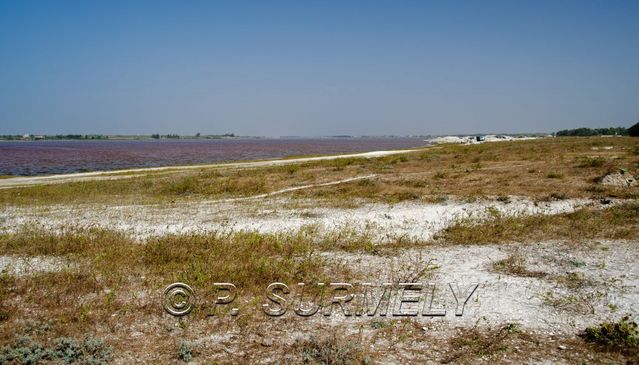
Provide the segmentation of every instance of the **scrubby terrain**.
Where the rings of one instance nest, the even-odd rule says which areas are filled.
[[[476,363],[633,363],[639,361],[636,316],[639,311],[639,187],[633,183],[639,175],[639,140],[627,137],[593,138],[551,138],[466,145],[438,145],[398,153],[209,166],[179,169],[157,169],[33,180],[3,179],[0,194],[0,363],[230,363],[333,364]],[[188,283],[196,295],[194,310],[184,317],[173,317],[164,311],[163,288],[174,282]],[[356,315],[363,283],[379,284],[392,282],[387,315]],[[280,318],[265,315],[266,289],[273,282],[287,283],[292,293],[280,293],[290,306]],[[352,283],[353,300],[341,307],[326,300],[344,291],[318,290],[316,283]],[[238,287],[233,305],[213,305],[220,292],[214,283],[233,283]],[[316,314],[306,317],[295,314],[295,308],[323,304]],[[298,300],[302,281],[319,300]],[[423,283],[419,290],[406,289],[398,283]],[[418,302],[401,301],[418,292]]]

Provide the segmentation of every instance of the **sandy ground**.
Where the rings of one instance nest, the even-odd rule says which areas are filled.
[[[66,227],[77,227],[82,228],[97,227],[125,232],[138,239],[174,233],[194,233],[242,231],[256,231],[264,233],[293,232],[305,227],[313,227],[324,232],[344,230],[371,235],[375,240],[384,242],[401,237],[428,241],[434,234],[460,219],[480,219],[488,217],[491,212],[507,215],[567,213],[588,205],[602,206],[598,201],[579,199],[544,202],[535,202],[525,198],[512,198],[510,203],[487,200],[469,203],[453,200],[438,204],[404,203],[394,204],[368,204],[352,209],[344,209],[320,207],[314,201],[300,201],[259,195],[255,197],[223,200],[157,205],[135,205],[109,206],[89,205],[33,207],[9,207],[0,211],[0,231],[11,232],[24,225],[35,226],[56,230]]]
[[[448,309],[447,325],[472,325],[479,320],[489,324],[515,322],[533,330],[551,333],[573,333],[612,314],[611,306],[621,313],[636,313],[639,308],[639,266],[634,264],[639,258],[639,251],[633,243],[622,241],[605,241],[574,244],[543,242],[529,245],[433,246],[423,250],[411,250],[389,257],[362,254],[326,253],[331,259],[340,260],[354,269],[364,281],[379,283],[383,281],[399,281],[402,272],[414,266],[430,261],[438,267],[427,281],[435,283],[441,292],[442,305]],[[367,233],[377,241],[384,242],[400,237],[427,241],[435,234],[460,219],[483,219],[496,212],[505,215],[554,214],[570,212],[585,206],[603,206],[598,202],[587,200],[570,200],[536,203],[524,198],[513,198],[510,203],[487,200],[469,203],[454,201],[438,204],[403,203],[394,205],[371,204],[352,209],[321,208],[308,201],[305,207],[299,202],[292,206],[287,198],[270,197],[251,202],[241,201],[216,201],[165,205],[135,205],[111,207],[89,205],[70,207],[10,208],[0,212],[0,229],[9,233],[22,225],[37,226],[53,230],[69,227],[98,227],[122,231],[140,239],[172,233],[194,233],[249,230],[272,233],[293,232],[312,225],[321,234],[345,229],[357,233]],[[8,270],[20,275],[41,271],[55,270],[64,264],[49,258],[21,258],[0,256],[0,270]],[[492,263],[516,252],[528,259],[529,269],[546,273],[548,277],[521,277],[497,273],[492,268]],[[453,316],[455,302],[448,286],[451,281],[466,286],[473,282],[480,284],[462,317]],[[577,289],[566,288],[551,278],[570,272],[580,273],[585,284]],[[577,298],[577,303],[558,308],[547,303],[571,296]]]
[[[303,319],[290,311],[282,317],[269,319],[255,307],[241,307],[257,316],[249,330],[238,319],[228,316],[190,320],[187,332],[177,319],[161,313],[158,293],[140,291],[119,293],[119,300],[158,309],[158,314],[141,322],[124,320],[116,333],[105,331],[101,337],[120,342],[125,334],[138,344],[145,343],[151,347],[157,335],[176,341],[188,334],[200,359],[227,361],[230,357],[252,363],[270,363],[286,354],[295,343],[308,338],[308,334],[320,334],[335,330],[362,339],[375,355],[377,363],[402,364],[407,362],[440,363],[452,355],[448,340],[462,329],[479,328],[486,330],[507,323],[516,323],[531,336],[539,336],[548,348],[522,350],[521,359],[529,359],[530,351],[537,351],[536,363],[573,363],[566,356],[597,362],[597,354],[573,352],[580,346],[576,335],[588,326],[639,311],[639,246],[634,242],[618,240],[585,241],[581,242],[539,242],[531,244],[459,245],[433,245],[384,255],[337,252],[319,253],[330,260],[349,267],[355,275],[354,284],[405,281],[427,265],[433,268],[426,275],[413,281],[436,286],[433,308],[447,310],[444,317],[417,316],[413,317],[379,316],[346,317],[336,308],[331,316],[317,315]],[[368,234],[381,243],[399,237],[425,240],[460,219],[483,219],[497,213],[505,215],[556,214],[574,211],[585,206],[606,208],[597,201],[575,200],[535,202],[526,198],[511,197],[510,204],[489,199],[470,202],[452,200],[437,204],[406,203],[396,204],[367,204],[351,209],[320,207],[317,202],[293,200],[281,195],[217,201],[207,201],[161,205],[130,205],[111,207],[92,205],[36,207],[9,207],[0,211],[0,230],[10,232],[23,225],[36,226],[54,230],[70,227],[100,227],[122,231],[140,239],[170,233],[253,230],[261,232],[294,232],[305,227],[314,227],[318,233],[345,230]],[[0,256],[0,271],[23,275],[59,270],[70,264],[50,257],[25,257]],[[538,274],[532,277],[496,272],[492,264],[517,253],[526,258],[526,268]],[[164,362],[166,358],[151,351],[143,356],[126,352],[116,354],[115,364]],[[477,283],[477,287],[464,307],[462,316],[455,315],[457,304],[450,283],[463,289]],[[416,306],[402,306],[404,310],[423,308],[425,295]],[[394,291],[389,312],[396,306],[399,291]],[[239,303],[249,303],[255,298],[238,298]],[[295,293],[297,283],[287,283]]]
[[[619,313],[636,313],[639,309],[639,267],[635,263],[639,257],[639,251],[632,242],[607,240],[580,244],[570,244],[559,242],[541,242],[530,245],[519,244],[470,246],[433,246],[426,249],[409,250],[396,257],[384,257],[360,254],[338,254],[347,264],[360,270],[368,281],[379,282],[382,278],[391,281],[400,273],[408,269],[407,262],[429,262],[436,266],[431,277],[419,281],[426,283],[434,283],[437,287],[435,296],[440,308],[445,308],[448,314],[438,321],[454,326],[471,326],[478,322],[488,326],[506,322],[522,324],[525,328],[549,334],[575,334],[586,326],[598,323]],[[544,273],[545,277],[524,277],[496,272],[492,264],[514,253],[522,254],[527,260],[527,269]],[[466,305],[462,316],[454,316],[456,303],[448,283],[457,283],[462,289],[476,282],[479,286]],[[581,278],[577,286],[567,285],[560,278],[569,273],[576,273]],[[560,299],[574,297],[574,302],[563,306]],[[415,317],[420,321],[434,322],[432,318]]]

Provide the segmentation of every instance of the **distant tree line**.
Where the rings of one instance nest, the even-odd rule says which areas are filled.
[[[235,137],[235,134],[233,133],[225,133],[227,134],[217,135],[207,135],[203,138],[209,139],[213,139],[230,138]]]
[[[91,140],[98,139],[108,139],[108,136],[102,135],[85,135],[69,134],[65,135],[59,134],[60,135],[51,136],[53,137],[49,138],[49,136],[45,136],[45,139],[91,139]]]
[[[629,135],[629,131],[628,128],[620,127],[612,127],[608,128],[579,128],[575,129],[561,130],[556,133],[556,136],[587,136],[610,135]]]
[[[19,135],[0,135],[0,139],[5,140],[18,140],[23,139],[23,136]]]
[[[163,135],[157,134],[153,134],[150,136],[154,139],[159,139],[163,138],[170,139],[179,139],[180,137],[180,135],[176,134],[171,134]]]
[[[203,136],[198,132],[195,136],[196,138],[217,139],[228,137],[235,137],[235,133],[230,133],[219,135],[207,135]],[[156,139],[177,139],[182,138],[180,135],[176,134],[171,134],[161,135],[156,133],[151,135],[151,138]]]

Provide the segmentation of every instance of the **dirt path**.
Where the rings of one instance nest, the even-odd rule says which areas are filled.
[[[312,188],[330,186],[355,181],[376,177],[376,174],[371,174],[369,175],[359,176],[340,180],[323,183],[305,185],[286,188],[268,193],[255,195],[246,197],[232,198],[223,199],[214,201],[210,201],[213,203],[218,202],[233,202],[250,200],[259,199],[282,194],[289,192]]]
[[[103,180],[129,178],[143,176],[148,173],[159,172],[171,172],[209,168],[227,169],[232,168],[238,169],[267,167],[294,164],[307,162],[331,160],[347,158],[373,158],[418,151],[419,149],[414,150],[400,150],[376,151],[361,153],[298,158],[229,163],[198,165],[174,166],[128,169],[124,170],[104,171],[40,176],[18,177],[4,179],[0,179],[0,189],[71,182],[95,180]]]

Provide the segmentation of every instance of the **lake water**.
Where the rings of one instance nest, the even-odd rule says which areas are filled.
[[[422,138],[372,138],[246,139],[196,140],[167,140],[119,141],[115,140],[95,141],[0,141],[0,175],[18,175],[23,176],[92,171],[104,171],[130,168],[200,164],[230,161],[277,158],[295,155],[349,153],[417,147],[427,144]]]

